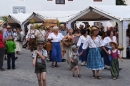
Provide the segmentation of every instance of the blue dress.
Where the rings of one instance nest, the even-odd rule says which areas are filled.
[[[50,53],[51,53],[50,56],[50,61],[55,62],[61,62],[62,60],[61,52],[60,43],[58,42],[52,42],[52,49]]]
[[[87,57],[89,49],[88,47],[86,50],[85,49],[83,53],[79,58],[79,60],[83,62],[84,60],[86,62],[87,61]],[[79,48],[78,53],[81,53],[83,44],[82,42]]]

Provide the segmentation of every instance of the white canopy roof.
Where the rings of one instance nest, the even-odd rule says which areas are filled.
[[[21,25],[23,22],[31,16],[31,14],[26,14],[21,13],[17,14],[10,14],[9,16],[9,20],[8,18],[9,23],[17,23]]]
[[[106,6],[101,5],[99,6],[90,6],[84,10],[80,12],[76,15],[73,17],[69,19],[69,21],[84,20],[90,20],[88,21],[95,20],[108,20],[115,19],[120,21],[125,20],[130,20],[130,14],[129,16],[130,12],[130,6],[108,6],[104,5]]]
[[[45,19],[58,19],[60,23],[61,22],[67,22],[70,18],[74,16],[79,12],[81,11],[35,11],[34,13],[39,16],[44,18]]]

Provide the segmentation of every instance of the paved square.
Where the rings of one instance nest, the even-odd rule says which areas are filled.
[[[102,78],[101,80],[93,79],[91,78],[92,76],[91,70],[85,69],[87,68],[83,66],[79,66],[80,68],[81,73],[82,77],[80,78],[73,78],[68,66],[66,62],[62,63],[59,63],[60,68],[51,68],[51,62],[47,63],[47,86],[130,86],[130,60],[124,60],[124,62],[122,63],[120,63],[120,67],[124,68],[120,71],[120,74],[119,79],[115,80],[113,80],[111,79],[111,75],[109,70],[104,70],[100,71],[100,76],[101,74]],[[34,72],[34,68],[32,66],[32,62],[31,53],[27,50],[24,49],[16,62],[16,70],[6,70],[5,72],[1,72],[0,70],[0,86],[38,86],[37,81],[37,80],[36,76]],[[4,61],[4,68],[6,68],[6,61]]]

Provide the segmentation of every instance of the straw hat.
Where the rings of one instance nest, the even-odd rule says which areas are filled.
[[[113,43],[116,47],[117,49],[118,47],[118,46],[116,42],[110,42],[110,47]]]
[[[91,29],[91,31],[95,31],[99,29],[95,26],[92,26]]]
[[[8,40],[12,40],[13,39],[12,36],[8,36],[7,39]]]
[[[56,26],[55,26],[52,28],[55,30],[60,28]]]
[[[44,24],[40,24],[39,27],[44,26]]]
[[[9,25],[8,24],[7,29],[12,27]]]
[[[64,24],[60,24],[61,27],[64,27]]]

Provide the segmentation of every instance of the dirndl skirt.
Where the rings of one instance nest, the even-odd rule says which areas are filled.
[[[111,68],[110,69],[112,77],[116,77],[116,79],[119,75],[119,63],[118,59],[112,59],[111,64]]]
[[[61,62],[62,60],[61,52],[60,43],[58,42],[52,42],[52,49],[50,53],[50,61],[55,62]]]
[[[79,58],[79,60],[83,62],[84,60],[86,62],[87,61],[87,57],[89,49],[88,47],[86,50],[85,49],[83,53]],[[83,44],[82,42],[79,48],[78,53],[81,53]]]
[[[108,66],[110,66],[111,62],[110,61],[109,56],[103,49],[102,52],[104,60],[104,64]],[[107,51],[111,49],[106,47],[105,48]]]
[[[104,65],[102,60],[100,52],[100,48],[89,48],[88,56],[87,59],[87,63],[86,67],[89,69],[96,70],[100,70],[104,69]]]

